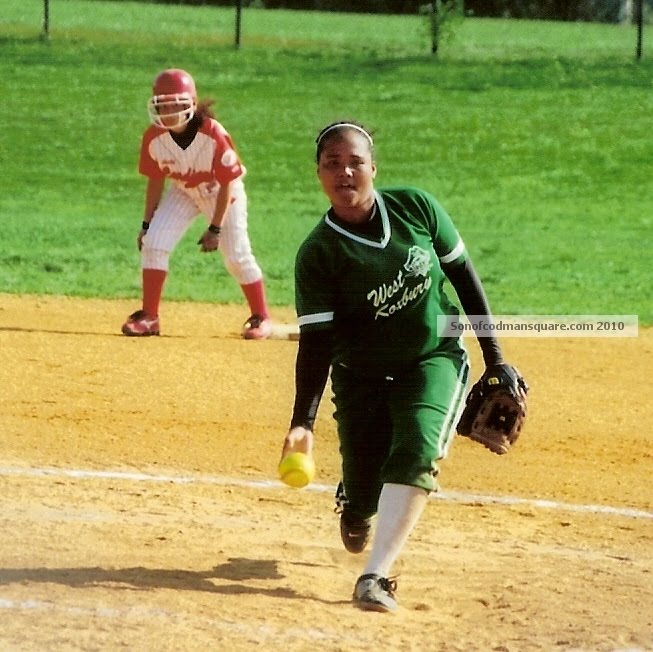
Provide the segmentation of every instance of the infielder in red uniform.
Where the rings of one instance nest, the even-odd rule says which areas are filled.
[[[240,285],[250,307],[250,316],[243,326],[243,337],[247,339],[265,339],[271,334],[271,329],[262,273],[252,252],[247,229],[247,199],[243,182],[245,171],[229,134],[210,111],[211,100],[198,103],[194,80],[185,70],[168,68],[156,76],[147,109],[153,124],[143,134],[138,171],[147,178],[144,218],[137,242],[141,255],[142,279],[142,308],[130,315],[122,327],[122,332],[129,336],[160,335],[159,306],[168,271],[170,254],[199,213],[207,218],[207,228],[198,243],[202,252],[221,251],[227,269]],[[165,179],[171,180],[164,196]]]

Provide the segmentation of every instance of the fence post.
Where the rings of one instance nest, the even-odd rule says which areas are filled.
[[[238,49],[240,48],[241,38],[241,27],[242,5],[242,0],[237,0],[236,5],[236,12],[235,35],[235,48]]]
[[[49,40],[49,0],[44,0],[43,28],[42,29],[41,38],[44,40]]]
[[[636,6],[635,10],[636,12],[637,34],[636,59],[637,61],[641,60],[642,54],[643,28],[643,15],[644,11],[643,6],[643,0],[636,0]]]

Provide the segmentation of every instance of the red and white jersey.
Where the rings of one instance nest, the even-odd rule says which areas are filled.
[[[245,169],[239,158],[229,134],[223,126],[214,119],[206,117],[190,145],[185,150],[175,142],[168,130],[152,125],[145,132],[142,139],[139,163],[139,173],[151,178],[169,178],[181,189],[192,194],[197,193],[204,196],[216,193],[219,185],[223,185],[245,175]]]

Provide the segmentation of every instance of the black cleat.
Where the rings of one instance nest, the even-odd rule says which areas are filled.
[[[369,542],[371,529],[371,518],[363,519],[350,514],[345,506],[340,516],[340,529],[342,542],[346,550],[351,553],[356,554],[363,552]]]
[[[355,554],[361,553],[365,548],[369,542],[371,529],[371,518],[361,518],[352,514],[348,507],[348,500],[345,493],[342,480],[337,487],[335,497],[336,506],[334,510],[337,514],[340,514],[340,526],[341,538],[345,548],[349,552]]]

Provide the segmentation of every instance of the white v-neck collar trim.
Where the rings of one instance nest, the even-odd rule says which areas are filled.
[[[390,240],[391,232],[386,206],[381,196],[375,189],[374,194],[376,203],[380,213],[383,231],[383,237],[381,241],[372,240],[350,232],[337,224],[330,218],[328,213],[324,215],[326,224],[342,235],[362,244],[376,248],[384,249]]]

